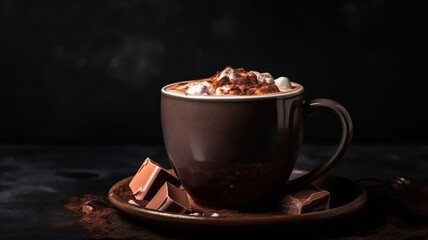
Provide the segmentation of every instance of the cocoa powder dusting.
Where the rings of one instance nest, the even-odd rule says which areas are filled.
[[[234,70],[237,75],[236,80],[235,78],[232,82],[227,75],[219,79],[218,78],[221,72],[219,72],[210,78],[214,79],[212,87],[215,93],[216,89],[225,85],[229,85],[230,89],[227,95],[263,95],[261,94],[280,92],[279,88],[274,84],[276,83],[259,82],[256,75],[252,72],[248,72],[243,68],[238,68]],[[225,91],[220,90],[221,94],[225,94]]]
[[[69,202],[65,206],[65,208],[73,212],[78,219],[78,221],[87,231],[86,238],[91,239],[170,239],[164,237],[161,235],[151,231],[147,228],[142,226],[141,223],[135,221],[121,214],[109,201],[107,197],[94,195],[84,195],[81,197],[72,197]]]
[[[243,85],[252,86],[256,85],[256,87],[258,83],[256,75],[251,73],[248,73],[248,74],[244,76],[240,76],[235,80],[237,85]]]
[[[86,239],[172,239],[167,236],[167,229],[159,233],[151,230],[148,226],[129,217],[124,215],[110,203],[107,197],[103,196],[86,194],[80,197],[72,197],[64,207],[73,212],[78,222],[87,230]],[[217,213],[219,217],[227,217],[260,215],[262,213],[244,213],[234,210],[202,208],[191,201],[192,212],[200,214],[199,216],[214,217]],[[128,200],[132,200],[140,206],[143,207],[149,202],[136,200],[131,191],[125,188],[120,188],[115,192],[123,199]],[[280,213],[270,213],[275,215]]]
[[[231,83],[230,79],[226,76],[224,77],[223,78],[216,81],[212,81],[213,87],[213,89],[215,89],[224,85],[231,84]]]

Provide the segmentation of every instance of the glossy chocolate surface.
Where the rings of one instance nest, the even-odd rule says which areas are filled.
[[[179,188],[167,182],[165,182],[156,194],[149,203],[145,206],[147,209],[151,209],[161,211],[180,213],[183,213],[190,210],[189,200],[187,194],[184,189]]]
[[[146,158],[135,175],[131,181],[129,185],[134,195],[137,200],[146,200],[150,201],[166,181],[176,186],[180,186],[180,181],[176,177],[171,174],[165,169],[149,158]]]

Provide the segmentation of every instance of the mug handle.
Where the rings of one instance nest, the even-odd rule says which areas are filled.
[[[315,99],[307,103],[304,104],[303,113],[303,119],[306,120],[310,118],[315,111],[322,110],[328,110],[335,114],[339,118],[342,128],[342,134],[340,142],[336,150],[330,158],[323,164],[317,168],[311,171],[306,174],[295,179],[291,180],[287,183],[287,189],[293,189],[298,188],[309,184],[322,176],[328,172],[338,161],[344,154],[351,141],[353,133],[353,126],[351,118],[347,110],[339,103],[333,100],[327,99]]]

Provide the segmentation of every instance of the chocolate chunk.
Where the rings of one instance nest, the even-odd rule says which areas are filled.
[[[146,159],[141,166],[131,181],[129,185],[134,195],[137,200],[145,200],[150,201],[166,181],[177,187],[179,187],[181,184],[179,180],[165,169],[160,166],[154,162],[150,158],[146,158]]]
[[[330,193],[315,186],[311,185],[310,187],[294,192],[288,194],[283,197],[280,203],[280,211],[286,214],[293,215],[304,213],[314,212],[329,209],[330,199]]]
[[[155,210],[171,212],[180,213],[185,213],[186,211],[190,211],[190,207],[188,198],[187,194],[184,189],[178,188],[171,184],[166,182],[159,190],[149,203],[146,206],[146,208]]]

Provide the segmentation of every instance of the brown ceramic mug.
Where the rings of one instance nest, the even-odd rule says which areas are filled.
[[[250,208],[263,201],[275,191],[279,189],[291,189],[305,186],[327,173],[337,162],[345,152],[351,140],[352,134],[352,120],[344,107],[335,101],[327,99],[317,99],[304,103],[304,90],[301,85],[294,83],[298,87],[293,92],[252,96],[185,96],[166,90],[175,83],[166,86],[161,89],[161,114],[162,128],[165,146],[170,162],[182,185],[195,202],[206,207],[236,209]],[[338,147],[331,157],[319,167],[296,179],[288,180],[295,165],[302,140],[303,126],[303,121],[311,116],[313,112],[323,109],[330,110],[339,118],[342,128],[342,136]]]

